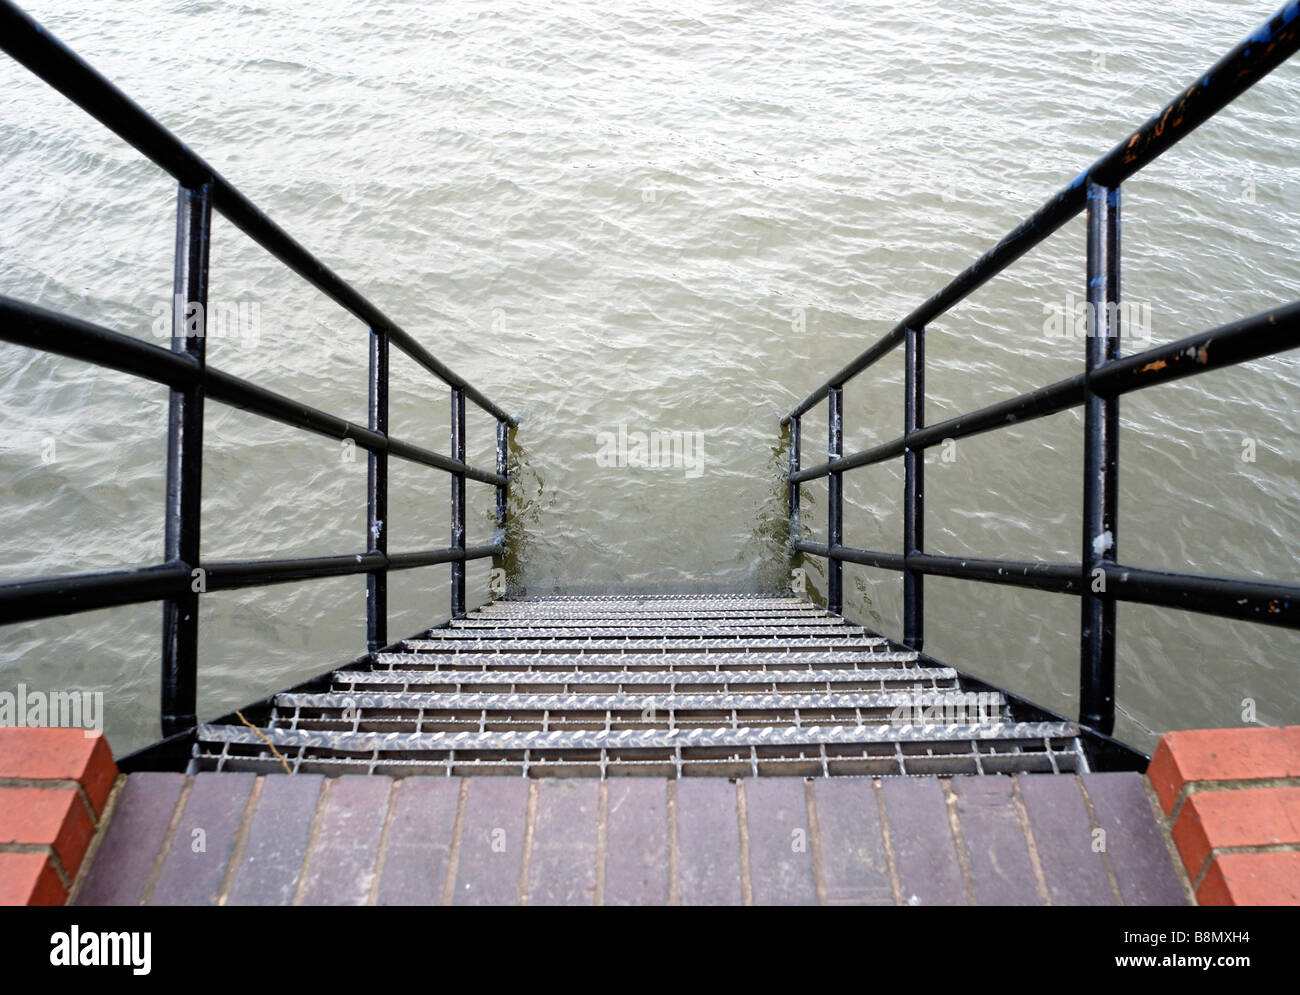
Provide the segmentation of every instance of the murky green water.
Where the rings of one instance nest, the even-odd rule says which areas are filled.
[[[529,591],[778,587],[786,581],[779,418],[795,401],[895,323],[1269,13],[1249,2],[976,2],[618,3],[28,2],[31,12],[224,172],[260,206],[459,372],[524,420],[516,438],[514,582]],[[1170,339],[1300,296],[1300,63],[1292,62],[1124,189],[1124,297],[1149,309],[1151,339]],[[1293,578],[1300,535],[1294,417],[1300,397],[1300,363],[1290,354],[1123,399],[1120,559],[1148,566]],[[171,291],[174,184],[12,62],[0,62],[0,291],[146,338]],[[166,391],[108,371],[0,346],[1,570],[8,577],[156,561],[161,557]],[[364,541],[365,464],[333,444],[212,403],[207,411],[203,549],[207,558],[352,552]],[[1148,747],[1165,728],[1241,723],[1244,698],[1268,724],[1300,721],[1295,634],[1121,605],[1120,736]],[[1023,428],[961,441],[951,463],[929,454],[927,547],[943,554],[1078,559],[1082,420],[1071,411]],[[216,225],[212,298],[260,319],[208,344],[212,364],[360,422],[365,416],[366,331],[222,221]],[[930,421],[1080,370],[1083,343],[1047,335],[1045,308],[1083,294],[1083,223],[1078,220],[928,331]],[[201,713],[213,715],[355,655],[363,648],[363,580],[350,578],[204,597]],[[927,583],[929,652],[1071,714],[1077,679],[1078,602],[1072,598],[937,579]],[[3,629],[0,686],[105,691],[109,737],[120,752],[155,737],[159,606],[147,605]],[[396,464],[390,549],[446,545],[449,483],[441,472]],[[901,461],[846,477],[847,543],[897,551],[901,540]],[[899,434],[902,350],[846,391],[846,445],[851,452]],[[393,433],[446,450],[447,392],[408,361],[394,361]],[[392,634],[405,634],[446,617],[446,567],[394,575]],[[898,636],[902,591],[896,575],[847,567],[847,614]],[[606,443],[625,433],[686,433],[691,459],[659,467],[624,466]],[[472,543],[490,537],[491,489],[472,485]],[[471,456],[490,466],[491,420],[470,417]],[[805,489],[806,524],[824,534],[825,482]],[[825,433],[824,405],[804,420],[809,463]],[[486,593],[487,563],[470,571],[478,599]]]

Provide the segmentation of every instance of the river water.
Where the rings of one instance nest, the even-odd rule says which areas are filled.
[[[774,589],[786,583],[779,417],[1214,61],[1271,10],[1244,0],[932,2],[375,2],[27,2],[31,13],[220,169],[260,207],[456,370],[523,421],[515,437],[511,582],[520,591]],[[1160,342],[1300,297],[1300,63],[1293,60],[1125,187],[1123,281],[1132,330]],[[1120,559],[1141,566],[1294,578],[1300,527],[1294,423],[1300,396],[1300,361],[1288,354],[1123,399]],[[6,58],[0,65],[0,292],[149,339],[170,297],[175,185],[159,170]],[[166,391],[84,364],[0,345],[1,572],[8,578],[161,559]],[[207,407],[203,550],[207,559],[354,552],[364,540],[365,454],[213,403]],[[1118,735],[1146,749],[1168,728],[1300,721],[1294,633],[1121,604]],[[1078,560],[1082,421],[1077,410],[927,454],[927,548],[945,554]],[[220,219],[215,225],[211,297],[231,318],[207,348],[210,363],[353,420],[365,422],[366,330]],[[1084,230],[1078,219],[928,330],[928,420],[935,421],[1080,370],[1083,341],[1050,335],[1051,313],[1083,295]],[[345,578],[205,596],[201,608],[201,714],[209,717],[353,657],[364,649],[363,579]],[[106,730],[119,753],[157,735],[159,606],[151,604],[4,628],[0,641],[0,689],[104,691]],[[1079,673],[1076,599],[934,578],[927,583],[929,653],[1071,715]],[[901,547],[901,460],[846,476],[846,543],[891,551]],[[446,545],[449,489],[444,473],[396,463],[389,549]],[[846,390],[846,450],[889,440],[901,430],[902,349]],[[445,452],[448,392],[408,360],[394,359],[393,433]],[[392,637],[446,618],[447,567],[392,575]],[[902,589],[896,575],[848,566],[845,613],[897,637]],[[639,437],[657,431],[690,446],[676,466],[635,466]],[[471,484],[471,543],[491,537],[491,488]],[[492,421],[470,415],[471,459],[491,466]],[[826,432],[824,404],[804,420],[806,463],[815,462]],[[806,525],[824,537],[825,481],[805,489]],[[488,563],[470,570],[475,601],[487,595]],[[809,591],[825,591],[819,563],[807,562]]]

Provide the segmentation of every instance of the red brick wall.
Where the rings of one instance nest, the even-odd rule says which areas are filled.
[[[1202,730],[1167,733],[1160,742],[1147,772],[1161,804],[1200,905],[1300,905],[1300,726],[1291,727]]]
[[[118,772],[104,736],[77,729],[0,727],[0,905],[63,905],[90,846]]]

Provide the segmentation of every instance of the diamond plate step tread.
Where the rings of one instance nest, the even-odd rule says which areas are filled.
[[[821,746],[884,743],[955,743],[981,741],[1025,742],[1063,740],[1078,736],[1074,723],[997,723],[993,724],[912,725],[703,728],[639,730],[592,730],[395,733],[367,732],[346,733],[204,724],[196,729],[199,742],[219,742],[263,746],[268,739],[278,747],[291,749],[302,747],[353,753],[468,751],[574,751],[613,749],[740,748],[778,746]]]
[[[337,670],[328,692],[278,694],[264,729],[209,725],[198,728],[191,770],[278,771],[282,752],[294,770],[326,774],[483,774],[523,776],[812,777],[1087,772],[1077,726],[1067,721],[1021,722],[1002,693],[966,689],[960,672],[922,659],[918,653],[799,597],[751,594],[552,596],[493,602],[367,658],[364,666]]]
[[[766,624],[750,626],[654,626],[636,629],[636,634],[628,639],[647,639],[746,638],[811,636],[825,638],[837,638],[841,635],[863,637],[874,636],[870,629],[846,624],[838,626],[816,626],[801,622],[787,626]],[[453,628],[432,630],[437,639],[505,640],[534,638],[561,639],[609,637],[628,630],[621,623],[594,627],[558,627],[554,628],[504,625],[488,628]]]
[[[545,653],[523,654],[456,654],[380,653],[373,656],[375,668],[454,669],[501,667],[529,669],[539,666],[551,668],[566,666],[574,670],[613,666],[629,669],[642,666],[666,669],[739,667],[745,669],[761,666],[795,669],[799,667],[836,666],[850,669],[916,662],[919,654],[912,652],[813,651],[792,653],[783,652],[675,654],[667,658],[664,653],[585,654]]]
[[[558,652],[608,652],[618,650],[659,650],[663,652],[688,652],[707,650],[768,652],[806,650],[861,649],[890,646],[889,641],[882,637],[860,638],[846,636],[820,638],[773,638],[764,642],[739,643],[736,638],[688,638],[563,639],[547,638],[495,640],[487,639],[406,639],[400,644],[409,651],[459,653],[488,652],[517,652],[542,650]]]
[[[703,608],[627,609],[619,610],[602,608],[550,606],[533,610],[522,610],[485,606],[470,611],[465,618],[478,619],[542,618],[609,619],[676,619],[699,620],[736,618],[747,619],[791,619],[842,618],[812,606],[763,609],[757,608]]]
[[[555,603],[565,604],[578,603],[639,603],[660,604],[678,602],[700,603],[729,602],[739,601],[747,603],[758,602],[766,604],[810,604],[806,600],[785,595],[779,595],[744,592],[740,593],[655,594],[567,595],[550,595],[526,596],[510,599],[506,602],[493,602],[520,605]]]
[[[417,693],[333,692],[309,694],[289,693],[276,695],[274,701],[276,709],[346,710],[435,710],[612,711],[669,711],[688,710],[727,711],[891,709],[903,706],[926,708],[965,707],[991,710],[1006,706],[1002,694],[946,691],[845,692],[835,693],[703,692],[688,694],[472,693]]]
[[[485,619],[469,617],[450,621],[445,631],[503,631],[508,632],[559,629],[564,630],[631,631],[665,628],[663,618],[620,618],[612,615],[598,618],[510,617]],[[747,635],[772,630],[782,635],[811,628],[817,632],[862,631],[837,618],[794,618],[786,620],[764,616],[755,618],[697,619],[673,619],[670,629],[684,631],[690,635],[739,631]]]
[[[879,668],[867,670],[832,669],[819,670],[685,671],[583,671],[577,670],[553,672],[521,671],[362,671],[358,670],[336,671],[332,680],[337,684],[396,684],[467,685],[543,684],[548,685],[586,684],[714,685],[751,684],[757,685],[857,683],[889,681],[957,680],[957,672],[950,668]]]

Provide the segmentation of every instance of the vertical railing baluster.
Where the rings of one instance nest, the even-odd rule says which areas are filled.
[[[466,539],[465,520],[466,482],[464,472],[456,472],[451,474],[451,548],[464,552]],[[461,387],[453,387],[451,391],[451,427],[450,452],[451,458],[464,463],[466,459],[465,418],[465,394]],[[466,564],[462,554],[461,559],[453,560],[451,566],[451,618],[461,618],[465,616]]]
[[[368,424],[371,431],[387,436],[389,421],[389,338],[386,330],[371,328],[369,339],[369,387]],[[387,555],[388,511],[388,455],[386,451],[373,451],[369,454],[367,489],[368,519],[367,550]],[[381,567],[366,574],[367,646],[370,653],[379,652],[387,643],[387,567]]]
[[[903,552],[905,558],[924,551],[924,452],[908,448],[904,450],[904,507]],[[924,427],[925,381],[924,329],[907,328],[905,340],[905,379],[904,434],[910,433]],[[924,575],[918,571],[905,568],[903,576],[904,614],[904,644],[918,652],[923,648],[924,626]]]
[[[1080,723],[1108,735],[1113,731],[1115,711],[1116,602],[1105,593],[1106,567],[1117,562],[1117,543],[1119,410],[1117,397],[1104,398],[1086,389],[1084,411],[1083,561],[1081,628]],[[1089,373],[1103,363],[1120,357],[1119,301],[1120,297],[1120,189],[1089,183],[1087,193],[1087,267],[1088,335],[1086,341],[1086,369]]]
[[[843,543],[842,518],[842,471],[828,474],[828,610],[839,615],[843,610],[842,575],[842,561],[836,556],[836,549]],[[842,437],[843,387],[831,387],[828,393],[828,456],[830,460],[838,459],[842,454]]]
[[[191,386],[170,391],[165,514],[165,561],[182,563],[191,570],[190,590],[163,602],[161,689],[161,726],[164,737],[194,726],[197,721],[197,653],[199,593],[204,589],[204,578],[198,567],[200,558],[203,425],[203,388],[200,380]],[[196,188],[179,187],[174,261],[172,351],[190,354],[203,370],[205,357],[211,206],[211,187],[206,183]]]
[[[789,542],[791,555],[795,554],[795,544],[802,538],[801,529],[801,497],[800,484],[790,478],[788,485]],[[789,423],[789,461],[788,476],[791,478],[801,470],[801,420],[799,416],[793,416]]]
[[[508,493],[508,483],[496,485],[495,496],[495,529],[494,544],[504,547],[506,540]],[[508,438],[509,424],[503,420],[498,419],[496,426],[496,474],[505,479],[508,473]]]

